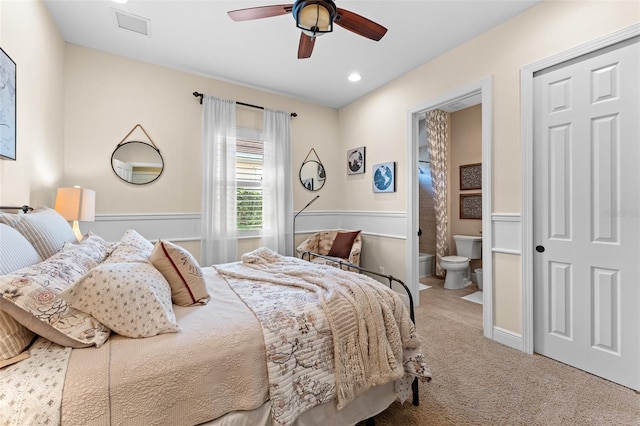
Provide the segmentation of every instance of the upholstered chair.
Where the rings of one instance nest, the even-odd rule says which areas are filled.
[[[316,253],[359,266],[362,243],[362,239],[360,231],[344,231],[333,230],[315,233],[310,236],[298,246],[296,250],[298,257],[302,257],[305,252],[310,251]],[[338,264],[323,258],[308,255],[303,258],[314,263],[329,264],[337,267]]]

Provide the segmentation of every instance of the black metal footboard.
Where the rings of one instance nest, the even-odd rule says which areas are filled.
[[[405,291],[408,297],[409,302],[410,318],[415,325],[415,315],[413,298],[411,292],[403,281],[390,275],[378,273],[344,261],[340,259],[326,256],[310,251],[304,251],[301,256],[302,259],[311,260],[312,256],[322,258],[337,264],[339,268],[354,272],[353,270],[377,276],[386,279],[390,288],[392,289],[393,282],[400,284]],[[419,406],[419,399],[418,378],[416,377],[412,383],[413,406]]]

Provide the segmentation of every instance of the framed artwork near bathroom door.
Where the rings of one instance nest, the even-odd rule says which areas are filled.
[[[463,165],[459,166],[460,170],[460,190],[467,190],[482,189],[482,163],[477,163],[473,164]]]
[[[460,219],[482,219],[482,194],[460,194]]]

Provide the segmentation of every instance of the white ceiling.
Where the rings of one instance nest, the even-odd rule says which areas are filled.
[[[180,0],[130,0],[125,5],[106,0],[44,0],[65,41],[76,44],[172,68],[241,84],[336,108],[342,107],[451,49],[541,2],[520,0],[366,1],[336,1],[337,7],[357,13],[386,27],[388,31],[382,40],[377,42],[359,36],[338,26],[330,33],[318,38],[311,59],[296,59],[300,34],[291,15],[286,15],[251,21],[233,22],[225,12],[235,9],[285,3],[271,0],[256,1]],[[114,8],[150,20],[150,37],[117,27]],[[353,72],[361,73],[362,81],[350,83],[346,78]]]

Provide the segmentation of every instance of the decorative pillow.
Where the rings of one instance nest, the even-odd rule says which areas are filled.
[[[35,249],[27,239],[15,229],[8,225],[0,223],[0,276],[37,263],[42,260]]]
[[[152,243],[147,239],[141,235],[137,231],[130,229],[125,232],[119,243],[131,246],[136,247],[142,250],[146,250],[150,253],[154,247]]]
[[[107,340],[110,331],[92,317],[69,306],[58,294],[100,263],[94,257],[96,251],[92,241],[85,244],[74,244],[44,261],[37,264],[0,277],[0,308],[33,332],[60,345],[78,348],[94,345],[99,346]]]
[[[10,364],[7,361],[14,358],[15,363],[23,358],[17,358],[30,344],[35,336],[35,334],[19,323],[8,314],[0,310],[0,363],[6,365]]]
[[[151,251],[128,245],[117,243],[115,248],[107,258],[105,261],[107,263],[120,263],[137,262],[148,263],[151,253]]]
[[[151,263],[161,272],[164,277],[170,284],[173,303],[182,306],[188,306],[196,304],[202,305],[207,303],[210,299],[206,286],[202,271],[197,261],[186,249],[167,241],[160,240],[156,244],[150,257]]]
[[[343,258],[348,258],[350,254],[354,241],[361,231],[360,230],[347,233],[338,232],[331,248],[328,254],[328,256]]]
[[[27,214],[14,214],[0,213],[0,222],[9,225],[21,233],[33,246],[43,260],[50,257],[62,249],[65,242],[76,242],[77,240],[69,223],[58,213],[53,209],[46,207],[40,207]]]
[[[153,249],[153,244],[134,230],[127,230],[121,239],[116,243],[112,252],[106,260],[107,263],[148,262],[149,262],[149,258]]]
[[[135,338],[154,336],[158,334],[180,331],[173,309],[171,299],[171,288],[160,272],[150,263],[103,263],[89,272],[80,280],[62,292],[61,296],[71,306],[91,315],[115,332],[124,336]]]

